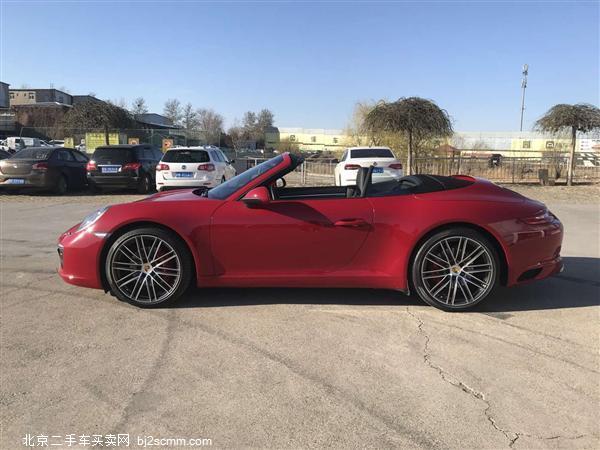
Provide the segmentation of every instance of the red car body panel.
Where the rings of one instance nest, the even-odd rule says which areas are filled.
[[[559,257],[563,229],[558,219],[535,225],[528,224],[521,219],[537,216],[546,209],[544,205],[486,181],[471,179],[473,183],[463,188],[419,194],[364,198],[280,199],[259,207],[250,207],[240,200],[247,191],[268,181],[292,164],[287,153],[279,165],[257,177],[222,200],[200,197],[190,190],[159,193],[137,202],[112,206],[99,220],[87,229],[78,232],[75,226],[60,237],[59,242],[63,255],[59,274],[68,283],[94,288],[104,288],[102,277],[103,260],[109,238],[127,227],[152,224],[171,229],[185,241],[194,258],[197,286],[202,287],[214,286],[332,287],[356,287],[383,288],[408,291],[408,277],[411,259],[420,241],[432,231],[451,224],[465,224],[487,233],[496,243],[501,257],[507,263],[504,284],[510,286],[518,283],[521,276],[530,269],[540,269],[533,279],[540,279],[551,275],[563,268]]]

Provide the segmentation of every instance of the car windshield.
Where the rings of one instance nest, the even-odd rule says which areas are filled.
[[[19,151],[13,155],[12,159],[20,159],[41,160],[45,160],[49,159],[50,153],[53,151],[50,149],[30,148],[26,148]]]
[[[253,167],[210,190],[207,195],[209,198],[222,200],[227,198],[233,193],[256,178],[275,167],[283,161],[283,156],[279,155]]]
[[[394,158],[393,153],[388,149],[380,149],[367,148],[363,149],[359,149],[351,150],[351,158]]]
[[[210,160],[209,156],[207,151],[202,150],[168,150],[162,158],[162,162],[181,163],[198,163],[209,162]]]

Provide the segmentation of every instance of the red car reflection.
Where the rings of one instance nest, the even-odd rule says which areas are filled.
[[[68,283],[108,291],[120,299],[142,306],[162,305],[175,300],[191,285],[202,287],[335,287],[382,288],[415,293],[428,304],[447,310],[459,310],[471,307],[486,298],[498,284],[509,286],[547,277],[563,269],[560,254],[563,231],[561,223],[544,205],[486,181],[463,176],[446,177],[422,175],[404,177],[400,180],[373,184],[370,177],[374,167],[358,169],[356,187],[286,187],[283,177],[301,164],[302,160],[290,154],[282,154],[250,169],[210,191],[190,190],[159,193],[137,202],[115,205],[96,211],[59,238],[60,276]]]

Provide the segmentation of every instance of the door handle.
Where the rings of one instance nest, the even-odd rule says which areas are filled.
[[[341,219],[335,222],[334,221],[334,226],[349,227],[368,227],[369,223],[363,219],[359,218],[350,218],[346,219]]]

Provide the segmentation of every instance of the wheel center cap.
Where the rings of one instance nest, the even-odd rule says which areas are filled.
[[[145,273],[150,273],[152,271],[152,267],[150,263],[144,263],[142,266],[142,271]]]
[[[457,265],[455,265],[450,268],[452,274],[459,274],[461,272],[461,268]]]

